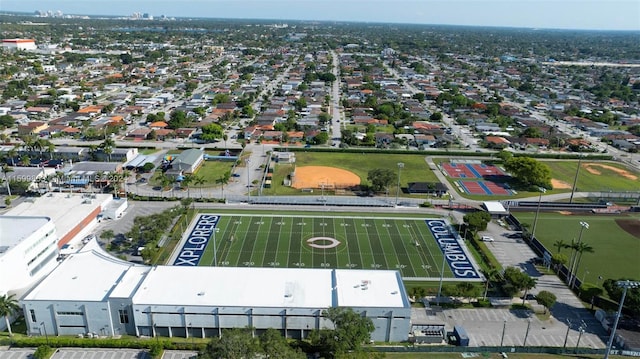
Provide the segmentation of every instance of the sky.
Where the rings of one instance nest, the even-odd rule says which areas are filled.
[[[0,0],[0,11],[18,11],[33,12],[37,10],[59,10],[66,14],[107,15],[130,15],[135,12],[148,13],[156,17],[163,15],[171,17],[194,17],[258,19],[339,21],[433,24],[512,27],[560,29],[617,30],[640,30],[640,0],[171,0]]]

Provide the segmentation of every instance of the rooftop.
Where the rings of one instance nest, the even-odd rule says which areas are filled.
[[[113,257],[103,252],[95,241],[88,244],[82,251],[69,256],[43,281],[34,287],[23,299],[28,300],[91,301],[103,301],[112,293],[125,296],[132,292],[141,277],[141,268],[148,269],[148,267],[139,266]],[[118,289],[114,290],[117,285]]]
[[[294,269],[272,268],[159,266],[152,270],[143,282],[133,299],[133,304],[180,305],[192,305],[241,306],[325,308],[332,305],[331,289],[332,285],[331,270],[315,269]]]
[[[7,251],[28,237],[51,220],[49,217],[21,216],[12,216],[4,215],[0,217],[0,257]]]
[[[48,217],[54,222],[59,238],[63,238],[75,227],[92,212],[96,209],[112,199],[112,195],[108,194],[93,194],[93,199],[81,194],[57,193],[51,192],[41,197],[31,197],[14,207],[5,214],[9,216],[40,216]]]

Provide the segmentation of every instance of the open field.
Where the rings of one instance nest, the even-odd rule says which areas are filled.
[[[578,271],[578,278],[585,278],[585,281],[596,285],[601,284],[597,277],[610,278],[619,278],[623,277],[640,279],[640,273],[637,262],[640,257],[640,234],[633,234],[626,231],[617,223],[621,220],[631,220],[621,224],[628,228],[633,228],[632,223],[640,223],[640,214],[616,215],[605,215],[579,214],[567,215],[554,212],[541,212],[537,222],[536,236],[552,254],[558,251],[552,244],[560,239],[569,244],[573,239],[577,240],[581,228],[579,221],[586,221],[589,225],[589,229],[585,229],[582,236],[582,242],[591,245],[595,253],[584,253]],[[535,216],[535,212],[517,213],[516,217],[522,222],[532,224]],[[571,253],[569,249],[562,249],[561,253],[569,257]]]
[[[590,162],[582,161],[577,183],[577,191],[583,192],[590,191],[637,191],[640,187],[640,175],[619,164],[611,162]],[[570,192],[573,184],[578,164],[578,161],[545,161],[551,170],[551,177],[559,181],[558,187],[563,187],[560,192]]]
[[[198,223],[202,217],[211,222],[215,219],[217,232],[212,231],[197,264],[201,266],[210,266],[214,264],[214,242],[217,255],[217,264],[221,266],[235,266],[374,269],[398,269],[405,279],[429,280],[439,278],[443,260],[446,260],[444,278],[471,280],[479,278],[477,269],[466,248],[458,240],[444,220],[440,219],[347,216],[320,214],[315,215],[257,214],[199,214],[193,222]],[[193,234],[188,231],[185,243],[178,246],[178,254],[187,249]],[[440,246],[447,247],[445,259]],[[180,255],[173,265],[178,265]]]
[[[317,166],[334,167],[352,172],[359,176],[362,183],[367,183],[367,175],[370,170],[378,168],[392,169],[397,174],[399,161],[405,164],[401,172],[401,187],[406,189],[408,182],[436,182],[437,178],[427,165],[424,155],[410,154],[387,154],[365,153],[348,153],[296,152],[296,167],[311,166]],[[273,178],[272,188],[263,190],[263,195],[282,195],[301,194],[300,190],[282,186],[283,179],[293,171],[294,165],[283,164],[276,166]],[[396,196],[396,182],[388,191],[390,196]],[[407,195],[400,192],[400,196]]]

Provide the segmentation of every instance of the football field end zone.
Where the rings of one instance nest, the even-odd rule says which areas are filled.
[[[211,238],[221,216],[203,213],[197,213],[189,225],[168,261],[168,265],[179,266],[198,266],[200,260],[208,243]]]
[[[484,281],[477,264],[462,239],[447,220],[439,218],[415,218],[411,217],[407,219],[423,221],[429,230],[438,247],[445,256],[446,262],[454,277],[444,277],[443,281]],[[226,214],[212,213],[199,213],[193,218],[167,263],[169,265],[198,266],[207,245],[213,235],[219,220]],[[367,216],[356,216],[351,214],[345,215],[330,216],[336,218],[359,218],[402,220],[402,217]],[[441,279],[438,277],[402,277],[407,281],[436,281]],[[274,214],[236,214],[227,215],[244,217],[269,216],[279,216]],[[326,218],[326,215],[305,215],[305,217]],[[299,217],[294,215],[281,215],[278,217]]]
[[[433,237],[436,241],[450,269],[454,275],[455,279],[450,278],[449,280],[483,280],[482,275],[478,269],[478,265],[470,254],[460,235],[456,232],[448,221],[444,219],[425,219],[426,224]]]

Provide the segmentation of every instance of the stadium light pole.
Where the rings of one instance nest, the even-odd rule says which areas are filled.
[[[404,168],[404,163],[402,162],[398,162],[397,165],[398,169],[397,184],[397,189],[395,201],[395,205],[396,207],[398,206],[398,202],[400,189],[400,179],[401,169]]]
[[[535,233],[537,225],[538,218],[540,210],[541,204],[542,195],[546,193],[546,189],[542,187],[539,187],[539,199],[537,207],[536,213],[532,230],[532,238],[535,238]]]
[[[607,344],[606,350],[604,355],[604,359],[608,359],[609,357],[615,336],[616,330],[624,303],[628,288],[640,288],[640,281],[633,281],[627,280],[625,281],[620,281],[616,282],[616,285],[623,288],[623,292],[620,301],[619,305],[613,325],[611,334]]]
[[[568,283],[570,290],[573,286],[573,283],[577,274],[577,261],[579,253],[574,250],[570,263],[569,278]],[[579,246],[581,242],[584,229],[589,229],[589,224],[584,221],[579,222],[581,227],[577,243],[577,246]]]
[[[580,168],[582,159],[585,156],[581,155],[580,154],[578,164],[574,179],[569,203],[572,203],[575,191],[576,191],[577,182]]]
[[[444,270],[446,262],[446,250],[448,249],[449,245],[445,245],[443,249],[443,258],[440,275],[439,286],[436,301],[436,305],[439,306],[440,304],[440,300],[443,282]]]

